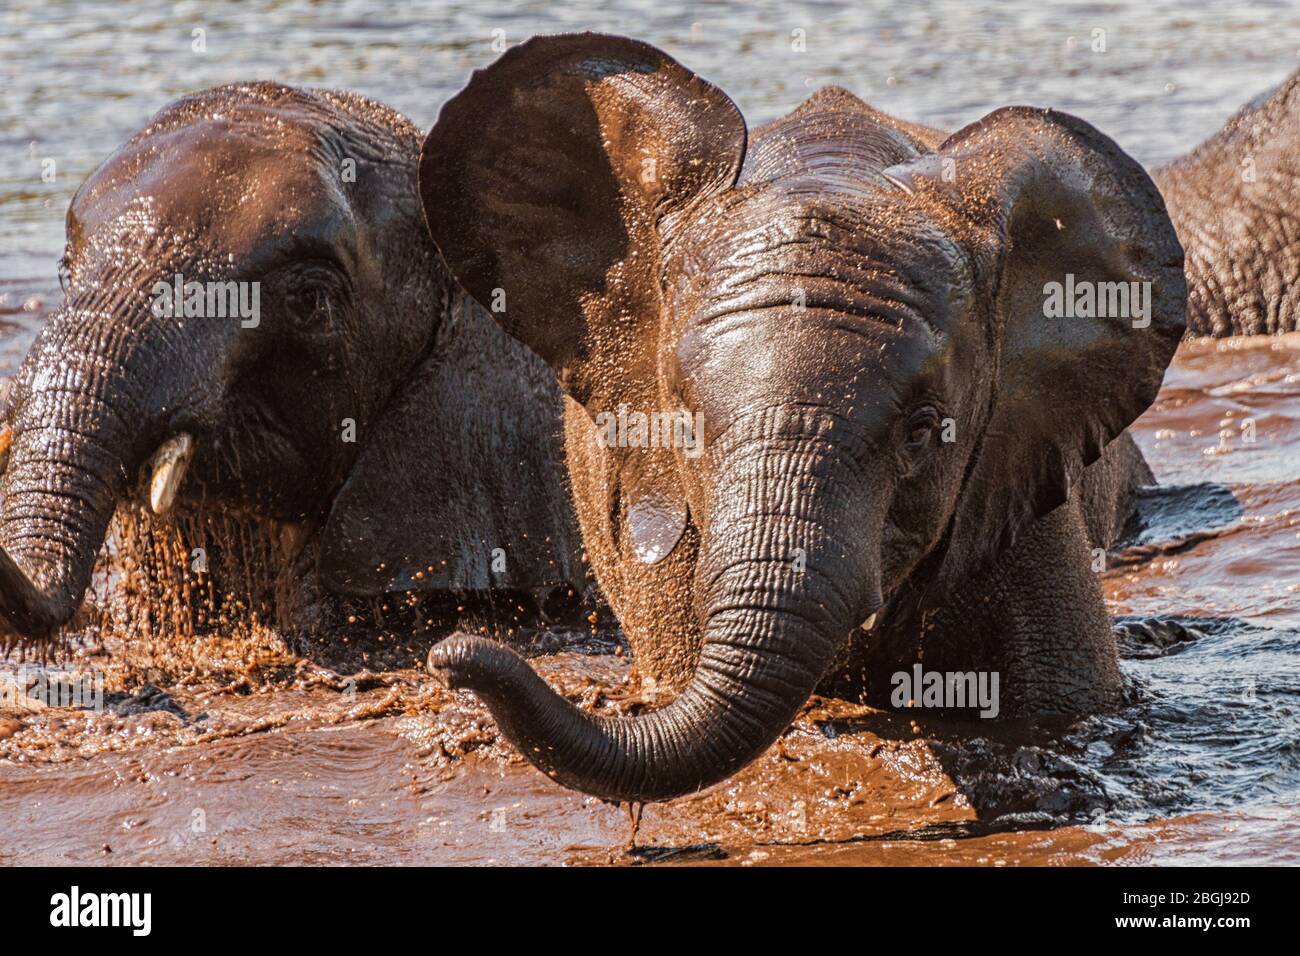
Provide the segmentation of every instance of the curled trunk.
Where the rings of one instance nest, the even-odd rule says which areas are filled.
[[[471,688],[484,699],[505,736],[539,769],[566,786],[612,801],[661,801],[703,789],[730,776],[765,751],[797,715],[856,622],[863,601],[840,582],[865,580],[866,575],[847,571],[860,565],[864,546],[848,550],[816,521],[800,516],[774,517],[771,510],[754,506],[751,496],[729,494],[713,525],[720,530],[701,554],[696,583],[704,613],[703,645],[692,681],[672,703],[647,715],[612,718],[584,713],[557,694],[514,652],[490,640],[456,634],[431,650],[428,666],[453,688]],[[799,543],[807,553],[806,571],[790,560]],[[741,485],[719,479],[718,487],[733,490]],[[776,487],[797,488],[795,480]]]

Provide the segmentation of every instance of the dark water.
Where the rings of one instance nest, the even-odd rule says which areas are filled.
[[[1086,721],[1049,745],[1004,739],[954,743],[937,727],[919,736],[902,720],[814,701],[780,745],[737,779],[689,800],[647,809],[639,841],[659,849],[625,856],[622,812],[560,789],[513,758],[470,698],[441,698],[414,668],[394,670],[346,697],[273,646],[170,649],[205,663],[164,686],[166,708],[148,694],[99,716],[69,711],[0,712],[0,861],[542,862],[683,861],[849,863],[1300,862],[1300,336],[1185,344],[1136,435],[1166,491],[1145,502],[1149,525],[1103,576],[1113,614],[1169,619],[1155,629],[1134,622],[1123,644],[1139,700],[1126,711]],[[1294,4],[1132,3],[901,4],[673,3],[243,3],[212,11],[205,3],[127,5],[20,1],[7,4],[0,27],[0,375],[11,374],[43,319],[57,303],[63,213],[78,183],[157,109],[181,93],[227,81],[257,79],[351,88],[391,103],[426,127],[472,69],[493,60],[494,30],[513,43],[535,32],[593,29],[630,33],[658,44],[729,91],[753,125],[791,109],[820,84],[841,83],[888,112],[950,128],[1010,102],[1057,106],[1090,119],[1148,165],[1176,157],[1300,63],[1300,11]],[[567,653],[542,665],[577,698],[606,688],[608,708],[633,697],[623,659]],[[137,690],[152,658],[135,646],[84,651],[116,686]],[[206,53],[191,52],[193,29],[205,29]],[[41,181],[43,159],[55,160],[54,182]],[[1094,30],[1105,30],[1106,52],[1093,52]],[[798,29],[807,49],[791,49]]]

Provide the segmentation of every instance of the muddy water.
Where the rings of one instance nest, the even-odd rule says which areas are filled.
[[[271,633],[177,648],[146,634],[74,646],[61,666],[105,673],[105,710],[24,707],[0,710],[0,863],[88,862],[663,863],[1300,863],[1300,337],[1185,343],[1157,402],[1134,429],[1164,488],[1143,498],[1142,522],[1102,576],[1136,699],[1125,711],[1084,721],[1047,739],[1018,728],[965,727],[912,721],[839,702],[813,700],[776,747],[735,779],[691,799],[645,808],[631,853],[627,812],[557,788],[513,756],[471,697],[442,693],[393,653],[374,655],[389,671],[295,656]],[[227,14],[181,2],[123,19],[114,7],[21,0],[8,6],[0,36],[0,376],[10,374],[59,296],[56,274],[64,209],[79,180],[158,107],[185,90],[248,77],[350,87],[393,103],[425,126],[470,69],[490,60],[493,29],[514,41],[532,32],[592,27],[636,33],[661,44],[729,89],[753,123],[787,110],[816,85],[838,81],[884,107],[936,125],[955,126],[1009,101],[1059,105],[1095,122],[1149,164],[1175,156],[1296,65],[1297,12],[1281,4],[1225,13],[1211,5],[1030,4],[990,14],[953,1],[920,12],[893,4],[711,4],[703,13],[675,3],[520,4],[509,14],[472,5],[243,3]],[[614,633],[535,635],[537,667],[572,699],[611,714],[645,707]],[[190,53],[193,28],[206,29],[207,53]],[[1093,29],[1106,30],[1107,52],[1091,53]],[[791,50],[791,30],[805,30],[806,51]],[[54,181],[41,181],[42,158],[55,159]]]
[[[1091,718],[1047,740],[1024,730],[922,723],[836,701],[813,700],[778,744],[737,778],[693,798],[645,808],[632,851],[627,811],[560,789],[513,756],[474,699],[429,686],[417,667],[338,674],[284,649],[273,635],[178,648],[141,640],[75,648],[59,667],[101,670],[108,674],[105,713],[65,708],[0,711],[0,862],[438,863],[1021,864],[1196,862],[1300,863],[1298,730],[1300,726],[1300,491],[1294,451],[1300,441],[1300,335],[1183,345],[1158,402],[1135,429],[1165,487],[1143,500],[1145,523],[1103,577],[1112,609],[1125,622],[1125,671],[1135,685],[1136,703],[1120,713]],[[534,662],[569,697],[604,713],[645,707],[616,637],[558,632],[532,642],[560,647]]]

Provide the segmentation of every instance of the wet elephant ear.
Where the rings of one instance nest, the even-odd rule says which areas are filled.
[[[997,111],[950,136],[937,151],[884,171],[886,176],[933,208],[963,240],[981,277],[987,308],[975,319],[985,323],[997,357],[983,438],[957,507],[948,550],[940,574],[941,590],[1007,546],[1034,520],[1065,502],[1083,470],[1153,402],[1185,327],[1186,289],[1181,248],[1161,197],[1145,170],[1107,137],[1080,119],[1051,110],[1012,107]],[[1049,308],[1049,296],[1072,288],[1094,290],[1094,308]],[[1129,308],[1121,308],[1120,288],[1129,294]]]
[[[445,104],[422,149],[419,180],[429,230],[456,278],[507,329],[553,366],[567,392],[594,412],[607,407],[606,392],[652,384],[658,314],[659,222],[734,183],[744,160],[745,125],[736,107],[725,94],[650,45],[610,35],[578,34],[534,38],[514,48],[489,67],[476,72],[464,90]]]
[[[473,75],[465,89],[445,104],[422,149],[419,182],[428,226],[454,276],[508,331],[542,357],[556,373],[563,389],[594,417],[623,405],[640,412],[671,411],[658,389],[661,235],[672,219],[734,184],[744,161],[746,129],[738,109],[724,93],[652,46],[622,37],[584,34],[533,38]],[[622,545],[629,556],[649,564],[662,558],[686,527],[686,508],[669,449],[609,449],[611,500],[622,502]]]

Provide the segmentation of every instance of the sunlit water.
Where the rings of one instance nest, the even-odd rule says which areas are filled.
[[[1288,3],[1254,3],[1240,11],[1215,3],[1021,3],[990,11],[985,4],[810,3],[532,2],[515,4],[362,2],[121,5],[10,0],[0,19],[0,373],[10,375],[60,294],[56,274],[66,207],[79,182],[162,105],[185,92],[230,81],[260,79],[352,89],[386,101],[426,128],[472,70],[494,59],[493,39],[514,43],[534,33],[591,29],[628,33],[652,41],[727,90],[754,126],[789,110],[820,85],[835,82],[908,119],[951,129],[1009,103],[1049,105],[1082,115],[1150,166],[1169,160],[1196,144],[1246,101],[1280,81],[1298,62],[1300,10]],[[1031,807],[1024,824],[1073,823],[1041,833],[1004,824],[994,835],[918,842],[859,842],[884,826],[818,791],[809,808],[837,822],[813,825],[823,842],[773,837],[774,846],[749,848],[775,800],[782,814],[805,813],[789,763],[767,764],[678,814],[647,810],[648,834],[679,846],[715,840],[733,861],[873,862],[1296,861],[1300,769],[1300,338],[1184,344],[1157,403],[1134,429],[1162,484],[1219,483],[1229,494],[1197,512],[1195,496],[1154,499],[1150,528],[1103,579],[1113,614],[1172,618],[1186,629],[1168,648],[1138,632],[1126,644],[1125,670],[1139,688],[1135,707],[1085,722],[1049,748],[977,748],[965,756],[1006,781],[1061,779],[1060,794]],[[19,860],[99,858],[101,844],[116,843],[117,859],[184,860],[557,861],[621,839],[618,813],[563,792],[518,766],[439,776],[424,765],[416,717],[319,728],[323,704],[291,734],[237,735],[137,759],[105,753],[43,771],[34,749],[0,765],[0,846]],[[951,824],[926,768],[908,756],[885,787],[927,826]],[[851,733],[809,744],[819,788],[837,759],[853,760],[862,743]],[[190,824],[194,805],[218,802],[221,838],[200,839]],[[578,660],[573,668],[613,682],[624,672]],[[496,805],[515,808],[504,832],[493,824]],[[286,691],[257,707],[298,707]],[[193,52],[196,28],[204,31],[205,52]]]

